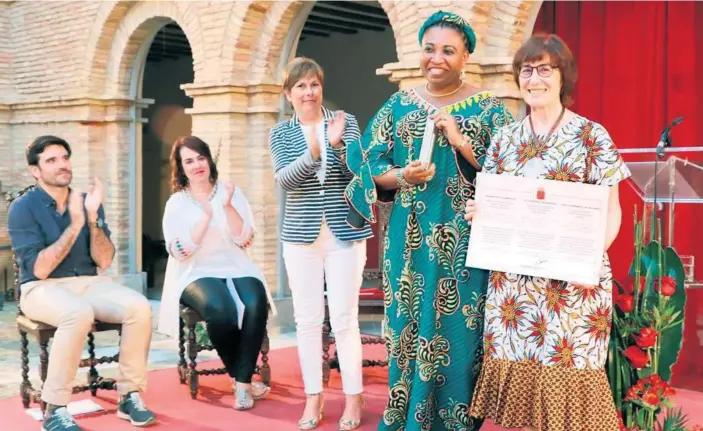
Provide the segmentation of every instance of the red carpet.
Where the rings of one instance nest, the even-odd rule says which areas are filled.
[[[259,401],[253,410],[239,412],[232,409],[233,397],[229,378],[222,376],[200,376],[200,394],[197,400],[191,400],[187,387],[179,383],[175,368],[149,372],[149,389],[144,398],[148,406],[158,415],[159,424],[148,428],[173,431],[216,431],[220,430],[261,431],[297,430],[296,424],[304,405],[304,396],[295,347],[273,351],[270,357],[272,371],[272,393],[264,400]],[[364,413],[362,431],[375,430],[385,404],[387,391],[386,368],[368,368],[364,370],[367,406]],[[137,430],[131,424],[116,417],[116,394],[111,391],[102,391],[94,398],[106,411],[77,417],[77,422],[87,431],[108,431]],[[41,429],[41,423],[31,419],[24,411],[18,396],[0,400],[0,431],[36,431]],[[336,424],[343,410],[343,395],[338,371],[333,371],[330,386],[326,393],[325,416],[319,430],[325,431],[337,430]],[[694,423],[703,424],[703,414],[693,406],[702,405],[703,393],[685,392],[676,397]],[[384,353],[383,346],[364,346],[366,358],[381,357]],[[499,431],[503,429],[487,423],[481,431]],[[73,399],[86,398],[90,395],[83,394]]]

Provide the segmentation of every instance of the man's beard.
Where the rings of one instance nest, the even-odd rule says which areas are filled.
[[[42,175],[42,181],[47,185],[55,187],[66,187],[70,185],[72,178],[72,171],[65,171],[63,172],[59,172],[55,177],[48,178]],[[58,176],[62,173],[68,173],[68,176]]]

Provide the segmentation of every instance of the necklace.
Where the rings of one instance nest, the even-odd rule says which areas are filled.
[[[452,95],[456,93],[462,88],[464,83],[463,80],[460,80],[460,85],[454,90],[450,92],[443,94],[438,94],[432,93],[429,89],[429,83],[425,83],[425,88],[428,94],[433,97],[438,98],[446,97]]]
[[[530,114],[529,119],[531,130],[531,137],[533,148],[537,148],[535,144],[537,143],[541,146],[547,143],[558,125],[561,121],[565,113],[566,108],[563,105],[560,115],[552,126],[549,132],[544,140],[537,142],[537,135],[533,124],[533,120]]]
[[[193,196],[186,187],[184,190],[187,197],[198,206],[202,208],[202,206],[201,202],[194,197]],[[212,201],[216,193],[218,188],[218,184],[215,184],[208,198],[208,201]]]

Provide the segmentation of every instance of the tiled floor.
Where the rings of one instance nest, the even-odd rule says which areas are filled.
[[[19,335],[15,326],[16,306],[15,302],[5,303],[4,309],[0,313],[0,398],[17,395],[21,378],[20,344]],[[278,315],[269,317],[268,330],[272,349],[276,349],[296,345],[292,305],[290,298],[276,301]],[[175,366],[178,360],[177,341],[153,331],[149,360],[149,369],[151,370]],[[96,335],[96,356],[108,356],[117,351],[117,333],[102,333]],[[30,378],[35,388],[39,388],[38,369],[39,346],[30,339]],[[361,316],[361,333],[377,335],[380,333],[380,316]],[[112,377],[116,375],[116,364],[106,364],[99,367],[101,376]],[[158,317],[159,301],[151,300],[153,311],[153,320],[155,328]],[[75,383],[85,384],[87,369],[80,369]],[[204,359],[217,357],[214,352],[201,352],[198,357]]]

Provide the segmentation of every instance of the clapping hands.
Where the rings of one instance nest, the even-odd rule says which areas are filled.
[[[344,111],[337,111],[332,119],[328,120],[328,126],[327,131],[328,137],[330,144],[333,148],[339,148],[341,144],[346,125],[346,115]]]

